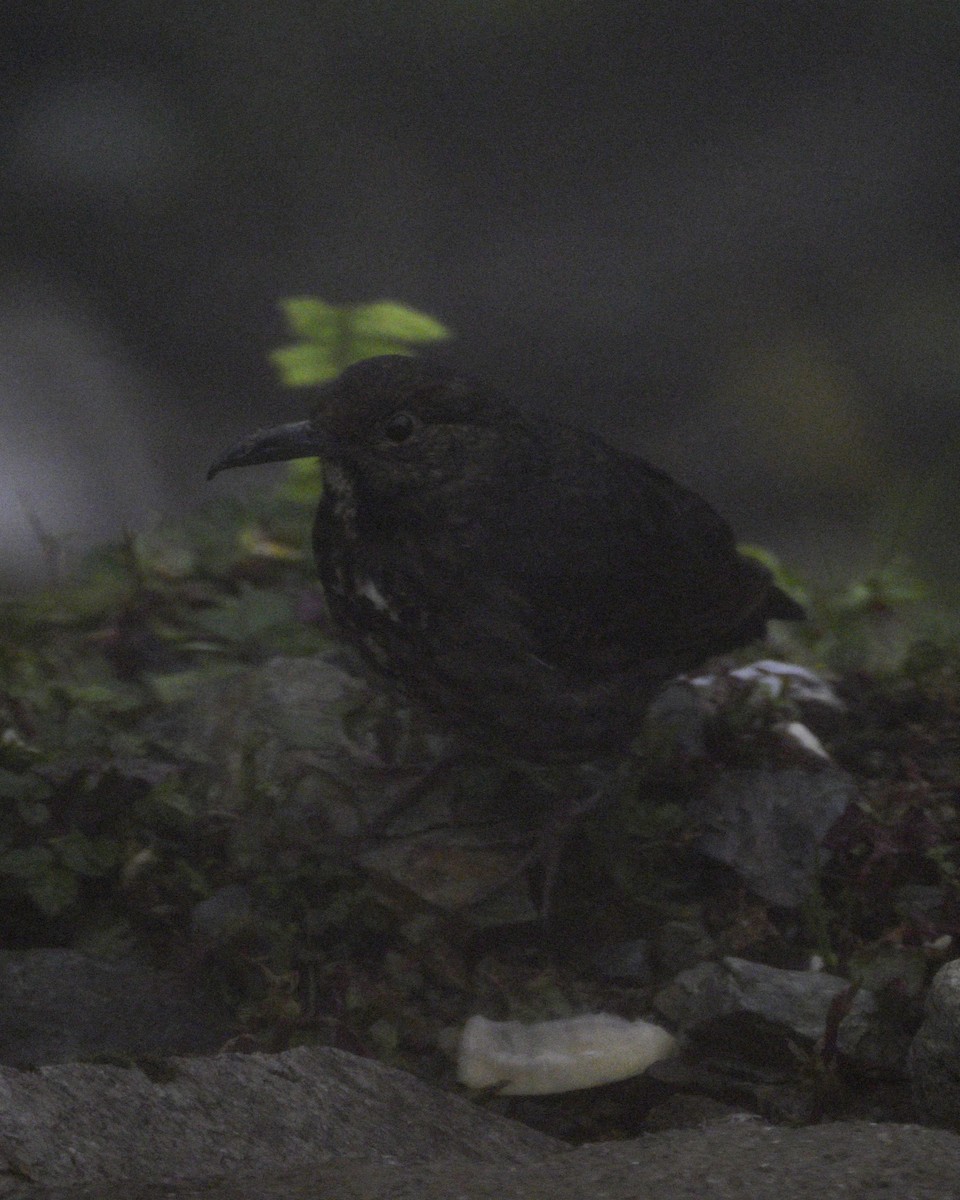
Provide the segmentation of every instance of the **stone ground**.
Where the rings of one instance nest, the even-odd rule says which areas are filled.
[[[16,1200],[159,1200],[160,1196],[180,1200],[434,1200],[573,1200],[588,1196],[597,1200],[805,1200],[819,1196],[849,1200],[960,1200],[960,1135],[911,1125],[838,1123],[794,1129],[767,1125],[754,1117],[737,1116],[699,1126],[575,1149],[422,1083],[406,1074],[337,1050],[303,1048],[276,1055],[228,1055],[168,1061],[154,1071],[98,1065],[61,1065],[32,1071],[0,1070],[0,1197]]]

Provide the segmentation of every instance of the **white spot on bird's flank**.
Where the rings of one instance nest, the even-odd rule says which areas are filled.
[[[380,612],[386,615],[393,621],[400,620],[396,612],[385,598],[374,580],[368,578],[361,583],[357,589],[358,594],[366,598]]]

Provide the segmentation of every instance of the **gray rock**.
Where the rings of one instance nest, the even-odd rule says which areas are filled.
[[[714,940],[701,922],[692,920],[667,919],[658,925],[655,932],[655,943],[656,957],[662,972],[661,977],[672,975],[713,958],[717,948]]]
[[[726,1053],[769,1064],[790,1063],[789,1040],[815,1042],[824,1035],[832,1002],[851,988],[848,980],[820,972],[783,970],[729,956],[720,963],[704,963],[681,973],[654,997],[654,1008],[683,1032],[697,1034]],[[863,988],[851,997],[849,1010],[839,1024],[838,1047],[843,1054],[867,1066],[898,1074],[904,1070],[909,1035],[898,1027],[887,1028],[880,1020],[875,997]]]
[[[207,685],[164,736],[183,752],[211,767],[210,807],[231,813],[231,859],[250,866],[293,866],[306,856],[337,850],[379,876],[386,876],[441,908],[462,909],[512,875],[529,845],[541,802],[534,781],[513,780],[508,791],[509,769],[465,759],[455,738],[442,734],[426,715],[370,685],[349,653],[340,648],[307,658],[278,658]],[[469,918],[482,924],[534,919],[536,910],[520,877],[479,911],[471,910]],[[457,772],[468,773],[458,786]]]
[[[916,1126],[861,1122],[828,1124],[799,1129],[773,1127],[758,1120],[735,1118],[634,1139],[558,1151],[504,1149],[500,1130],[492,1135],[481,1158],[452,1150],[425,1163],[339,1156],[302,1167],[299,1158],[279,1173],[268,1159],[256,1173],[240,1174],[231,1169],[217,1171],[214,1176],[188,1179],[170,1174],[163,1184],[128,1176],[77,1186],[45,1188],[9,1182],[1,1194],[14,1200],[453,1200],[581,1200],[585,1197],[626,1200],[668,1197],[672,1200],[811,1200],[812,1196],[854,1200],[957,1200],[960,1175],[960,1136]],[[202,1112],[197,1118],[207,1124],[211,1116]],[[481,1130],[477,1146],[487,1139]]]
[[[214,946],[222,944],[250,921],[253,915],[253,905],[249,890],[241,884],[231,884],[218,889],[209,897],[193,906],[190,916],[191,935],[199,945]]]
[[[402,704],[397,698],[370,686],[347,651],[338,648],[306,657],[281,657],[207,684],[181,712],[177,727],[166,732],[180,751],[212,768],[211,806],[237,816],[237,838],[253,861],[329,847],[333,839],[357,839],[390,807],[399,790],[432,770],[450,751],[450,744],[423,715]]]
[[[924,1019],[915,1037],[911,1048],[909,1064],[915,1102],[920,1113],[934,1123],[960,1130],[960,957],[942,966],[932,981],[925,1000]]]
[[[640,938],[603,945],[592,957],[593,968],[604,978],[614,980],[629,981],[636,986],[645,986],[651,982],[653,974],[650,958],[650,945],[646,939]]]
[[[440,908],[463,910],[513,876],[529,845],[543,808],[554,796],[530,773],[510,772],[507,766],[465,758],[455,738],[442,733],[424,714],[368,684],[352,655],[340,648],[303,658],[281,657],[207,685],[187,709],[170,741],[212,768],[211,806],[234,814],[232,856],[237,863],[296,864],[302,857],[340,846],[366,869],[391,879]],[[690,811],[705,828],[698,845],[703,852],[732,866],[763,898],[780,905],[798,905],[810,889],[823,836],[854,793],[849,778],[833,768],[727,771]],[[680,683],[667,688],[648,724],[647,737],[693,753],[705,712],[695,689]],[[528,920],[536,914],[523,880],[519,877],[494,903],[470,910],[469,918],[483,924]],[[398,816],[395,805],[406,792],[410,800]],[[597,786],[584,775],[580,785],[591,792]]]
[[[697,759],[706,754],[706,730],[708,714],[707,704],[691,682],[678,678],[666,685],[651,703],[647,711],[642,734],[648,751],[653,750],[661,754],[674,753]]]
[[[157,972],[132,962],[106,960],[63,949],[0,952],[0,1062],[23,1068],[96,1056],[127,1056],[209,1052],[221,1045],[230,1032],[227,1014],[191,986],[171,974]]]
[[[695,844],[700,852],[731,867],[759,897],[776,906],[797,907],[808,896],[819,866],[827,857],[821,846],[824,837],[855,796],[855,786],[849,774],[829,766],[811,769],[793,767],[781,769],[753,768],[724,771],[690,809],[691,818],[705,827]]]
[[[185,710],[178,733],[182,736],[181,749],[212,766],[217,783],[210,804],[242,816],[246,836],[254,847],[262,834],[271,849],[281,843],[308,846],[328,842],[331,836],[354,837],[389,804],[391,788],[437,763],[448,743],[417,714],[391,696],[370,687],[350,655],[340,648],[307,657],[281,657],[207,685]]]
[[[801,1129],[775,1128],[758,1121],[733,1120],[627,1141],[588,1146],[529,1165],[496,1164],[476,1170],[452,1161],[406,1172],[377,1170],[345,1188],[329,1176],[322,1181],[330,1190],[323,1192],[315,1180],[303,1192],[284,1193],[284,1200],[317,1200],[332,1194],[339,1200],[524,1200],[583,1200],[584,1196],[614,1200],[648,1200],[654,1196],[678,1200],[810,1200],[819,1196],[852,1200],[957,1200],[960,1175],[960,1139],[949,1133],[910,1126],[887,1126],[865,1123],[837,1124]],[[270,1200],[280,1192],[255,1195]]]
[[[77,1064],[42,1068],[33,1073],[0,1068],[0,1162],[12,1163],[20,1177],[48,1187],[128,1180],[142,1184],[171,1179],[213,1179],[276,1176],[334,1161],[362,1160],[367,1163],[413,1164],[454,1155],[462,1160],[513,1163],[559,1150],[563,1144],[424,1085],[412,1076],[334,1049],[302,1047],[279,1055],[228,1054],[207,1058],[170,1060],[164,1076],[151,1079],[137,1069]]]

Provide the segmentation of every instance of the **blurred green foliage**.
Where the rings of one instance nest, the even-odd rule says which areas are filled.
[[[779,586],[805,607],[808,620],[776,631],[777,642],[790,656],[799,657],[814,667],[844,673],[863,669],[875,673],[905,671],[923,646],[948,647],[956,644],[960,633],[958,616],[941,604],[935,591],[907,556],[891,556],[860,576],[829,587],[800,577],[764,548],[753,545],[742,545],[739,550],[763,563],[771,571]]]
[[[450,338],[451,332],[433,318],[396,302],[384,301],[364,304],[335,306],[313,297],[292,297],[280,302],[289,330],[297,340],[274,351],[270,356],[286,387],[313,386],[334,378],[353,363],[371,357],[390,354],[412,354],[416,346]]]
[[[222,847],[196,858],[198,836],[203,842],[196,789],[203,787],[196,764],[184,759],[169,732],[174,713],[204,685],[275,654],[313,654],[326,640],[297,610],[298,596],[310,576],[301,533],[308,511],[273,498],[248,503],[218,502],[182,526],[160,526],[91,552],[70,580],[33,596],[0,604],[5,634],[0,647],[0,905],[4,915],[0,944],[5,946],[55,944],[103,948],[168,930],[231,869]]]

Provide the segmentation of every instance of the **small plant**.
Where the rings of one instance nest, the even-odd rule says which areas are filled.
[[[335,306],[313,297],[293,297],[282,300],[281,305],[290,331],[297,340],[274,351],[270,356],[285,386],[300,387],[317,385],[337,376],[350,365],[365,358],[389,354],[414,354],[413,347],[450,338],[451,332],[435,319],[399,303],[387,301],[356,305]]]

